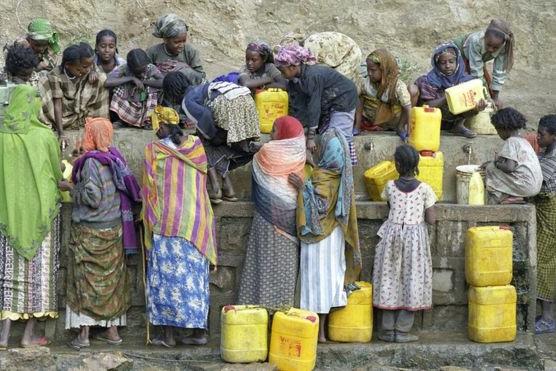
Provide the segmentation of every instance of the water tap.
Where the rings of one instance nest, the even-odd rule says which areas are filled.
[[[372,139],[369,139],[364,145],[364,149],[369,152],[374,150],[374,143]]]
[[[463,152],[467,154],[467,163],[468,165],[471,164],[471,160],[472,148],[471,144],[464,144],[462,148]]]

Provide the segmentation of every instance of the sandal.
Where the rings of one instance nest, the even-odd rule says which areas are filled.
[[[537,334],[552,333],[556,332],[556,323],[554,320],[550,321],[547,321],[541,318],[535,322],[535,333]]]
[[[46,337],[42,336],[40,337],[39,337],[34,341],[33,341],[29,344],[22,344],[20,345],[24,348],[31,348],[41,346],[46,346],[50,344],[50,342]]]
[[[95,337],[94,339],[105,343],[111,345],[120,345],[123,341],[122,337],[117,340],[113,340],[103,335],[100,334],[96,336]]]
[[[515,204],[524,204],[526,203],[523,197],[515,197],[511,196],[505,198],[500,201],[500,204],[504,205]]]
[[[83,348],[85,348],[90,347],[90,343],[89,341],[83,342],[80,341],[78,337],[76,337],[71,341],[67,343],[68,346],[73,349],[79,351]]]
[[[162,339],[154,338],[156,339],[151,340],[151,344],[159,346],[163,346],[167,348],[174,348],[175,346],[176,345],[171,345],[167,343]]]
[[[181,342],[185,345],[206,345],[208,342],[208,340],[206,336],[198,337],[190,336],[186,336],[181,339]]]
[[[476,133],[465,127],[459,127],[461,128],[456,128],[452,130],[452,133],[455,135],[462,136],[466,138],[471,139],[475,138],[477,135]]]

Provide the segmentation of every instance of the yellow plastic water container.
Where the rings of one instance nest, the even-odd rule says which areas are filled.
[[[382,201],[381,194],[386,185],[389,180],[393,180],[398,179],[399,175],[396,169],[393,161],[382,161],[365,171],[364,175],[364,179],[366,186],[367,191],[371,200],[376,201]]]
[[[372,337],[373,325],[372,290],[372,285],[367,282],[355,282],[361,289],[353,291],[349,294],[347,304],[344,308],[333,311],[329,314],[328,327],[328,333],[330,340],[341,342],[370,342]]]
[[[491,122],[491,117],[494,113],[494,109],[489,105],[485,110],[477,113],[477,114],[466,119],[465,126],[479,135],[498,135],[496,130]]]
[[[457,202],[458,204],[479,206],[485,204],[485,195],[484,178],[485,174],[483,170],[481,170],[479,165],[461,165],[456,167],[456,180]]]
[[[512,276],[512,256],[513,234],[510,230],[504,229],[497,226],[486,226],[482,227],[473,227],[468,229],[465,241],[465,269],[466,281],[472,286],[480,287],[489,286],[500,286],[507,285],[511,282]]]
[[[272,88],[260,91],[255,94],[255,102],[259,117],[260,129],[261,133],[269,133],[272,131],[273,123],[277,118],[288,115],[288,94],[285,90]]]
[[[469,81],[462,83],[447,89],[445,91],[446,98],[450,112],[457,115],[475,108],[478,101],[486,98],[485,89],[481,80],[479,79],[474,79]]]
[[[420,156],[419,167],[418,165],[419,173],[416,177],[419,180],[431,186],[438,200],[442,200],[443,188],[443,181],[444,159],[443,152],[436,152],[432,153],[423,151]]]
[[[73,168],[73,166],[66,160],[61,160],[64,165],[63,178],[71,182],[71,176]],[[64,203],[71,203],[72,201],[72,197],[69,191],[62,191],[60,192],[61,196],[61,201]]]
[[[262,362],[266,360],[268,352],[268,314],[266,309],[257,306],[235,305],[228,305],[223,307],[221,314],[221,344],[220,346],[221,356],[224,361],[232,363],[241,363]]]
[[[286,312],[276,312],[273,319],[272,324],[269,358],[269,363],[274,366],[283,371],[310,371],[315,367],[318,336],[319,319],[316,313],[295,308],[291,308]]]
[[[507,342],[515,340],[516,334],[516,305],[517,297],[515,288],[509,284],[505,286],[470,287],[468,293],[468,337],[473,341],[482,343]]]
[[[439,150],[440,146],[441,121],[442,117],[441,110],[437,108],[426,106],[420,107],[413,107],[411,110],[411,114],[409,140],[409,144],[413,146],[418,151],[431,151],[435,152]]]

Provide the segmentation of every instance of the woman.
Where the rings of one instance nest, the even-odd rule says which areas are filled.
[[[105,332],[95,338],[112,345],[120,344],[122,340],[118,333],[117,326],[126,326],[126,312],[131,304],[130,288],[128,283],[125,259],[125,252],[136,252],[137,247],[131,203],[141,201],[139,186],[126,164],[125,160],[116,148],[111,146],[113,134],[112,124],[109,120],[102,118],[87,118],[82,145],[85,153],[75,162],[72,175],[72,183],[64,182],[65,190],[71,190],[73,201],[72,221],[67,284],[66,329],[80,328],[79,335],[68,345],[77,350],[90,346],[89,337],[89,326],[98,326],[108,328]]]
[[[301,241],[300,262],[301,299],[300,308],[319,313],[319,342],[326,342],[325,329],[326,319],[331,308],[347,305],[347,298],[344,288],[344,283],[351,283],[357,279],[361,269],[361,265],[353,183],[353,176],[348,144],[338,129],[329,129],[321,137],[318,165],[309,179],[304,183],[298,175],[290,174],[289,180],[299,191],[297,214],[297,228],[298,236]]]
[[[249,89],[229,82],[216,82],[193,86],[189,80],[182,74],[174,72],[169,74],[164,78],[163,87],[164,97],[171,103],[183,101],[181,107],[186,116],[186,121],[193,124],[199,133],[208,158],[209,170],[209,195],[213,203],[217,204],[224,200],[232,202],[237,201],[229,175],[230,171],[251,161],[254,153],[258,150],[259,146],[256,142],[260,135],[258,116],[253,98]],[[223,182],[220,188],[219,177]]]
[[[463,136],[469,138],[473,138],[477,135],[463,125],[466,119],[474,116],[486,107],[486,103],[482,98],[477,104],[476,108],[470,111],[457,115],[452,114],[449,110],[445,93],[445,90],[459,84],[463,83],[472,79],[472,77],[466,73],[463,59],[456,45],[452,43],[444,43],[435,48],[431,61],[432,68],[427,74],[420,77],[415,82],[417,90],[413,92],[418,93],[418,104],[421,105],[425,104],[431,107],[436,107],[440,109],[442,113],[442,122],[443,126],[450,128],[454,134]]]
[[[157,106],[151,115],[151,121],[154,132],[160,140],[147,145],[145,152],[145,168],[143,188],[144,201],[143,208],[143,218],[146,229],[146,244],[149,248],[147,272],[147,307],[149,323],[164,327],[164,336],[152,340],[153,344],[169,347],[175,346],[174,327],[190,329],[194,329],[192,335],[182,339],[183,344],[202,345],[207,343],[206,331],[209,308],[209,264],[216,265],[217,256],[215,230],[215,220],[206,188],[207,160],[200,138],[185,134],[179,126],[179,116],[173,109]]]
[[[156,65],[163,74],[175,71],[179,71],[183,74],[195,85],[199,84],[205,80],[206,75],[203,69],[199,52],[188,41],[188,27],[184,20],[175,14],[169,14],[159,18],[154,26],[153,36],[163,39],[163,43],[152,46],[147,49],[147,53],[152,63]]]
[[[0,349],[6,349],[8,342],[12,321],[23,320],[27,321],[21,344],[24,347],[49,344],[45,337],[35,335],[35,325],[37,319],[57,318],[58,314],[56,295],[56,281],[60,243],[59,196],[58,183],[62,178],[60,167],[60,152],[57,139],[49,128],[38,120],[41,104],[35,88],[25,84],[16,86],[11,92],[9,104],[6,109],[4,119],[0,121],[0,224],[0,318],[3,322],[0,337]]]
[[[284,116],[276,120],[270,135],[271,141],[263,145],[253,159],[253,187],[252,191],[255,209],[241,280],[238,300],[240,304],[255,304],[274,309],[294,305],[294,297],[297,275],[299,241],[296,234],[295,211],[297,207],[297,190],[288,181],[288,175],[293,172],[302,178],[306,155],[304,132],[301,122],[290,116]]]
[[[38,18],[31,21],[28,27],[27,35],[16,40],[16,43],[31,48],[34,52],[39,60],[39,63],[36,69],[37,72],[44,71],[50,71],[55,68],[56,65],[57,55],[60,51],[59,36],[53,29],[51,24],[47,19]]]
[[[480,31],[459,37],[453,41],[459,49],[464,59],[466,66],[466,71],[472,76],[483,80],[483,84],[488,87],[491,97],[498,108],[502,108],[499,99],[499,94],[505,82],[507,75],[513,67],[515,41],[513,33],[508,24],[504,20],[498,19],[492,19],[485,31]],[[492,73],[486,68],[486,63],[494,59]]]

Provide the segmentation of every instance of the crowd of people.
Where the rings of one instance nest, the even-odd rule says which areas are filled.
[[[326,319],[331,310],[346,305],[349,290],[356,290],[363,262],[360,253],[352,167],[358,162],[352,139],[364,131],[393,130],[405,141],[412,106],[423,104],[441,108],[444,127],[470,139],[477,135],[465,126],[465,120],[487,107],[487,101],[478,101],[476,109],[456,116],[449,112],[444,90],[474,78],[482,79],[488,90],[488,99],[497,110],[491,120],[504,144],[494,161],[484,164],[490,204],[519,203],[531,200],[537,205],[538,231],[538,295],[543,310],[536,322],[536,332],[556,332],[553,303],[556,297],[556,211],[556,115],[547,115],[539,122],[538,143],[543,150],[540,157],[519,133],[526,119],[514,108],[503,108],[499,94],[513,63],[514,37],[507,23],[496,18],[484,29],[436,46],[431,58],[432,69],[413,83],[402,82],[396,58],[386,49],[373,50],[365,59],[367,76],[360,75],[361,50],[349,36],[332,32],[317,33],[300,42],[296,37],[286,37],[275,51],[265,42],[251,42],[245,50],[245,67],[208,82],[198,50],[188,42],[187,22],[171,13],[155,21],[153,35],[163,41],[146,49],[135,48],[120,58],[117,35],[109,29],[98,32],[95,48],[84,42],[65,47],[58,63],[59,38],[49,21],[40,18],[29,23],[28,34],[7,46],[4,79],[10,98],[0,123],[0,315],[0,348],[7,348],[12,320],[27,321],[21,346],[48,345],[48,339],[35,333],[36,320],[57,317],[56,284],[60,250],[60,191],[69,191],[72,199],[71,232],[68,256],[66,328],[80,330],[69,344],[74,349],[90,347],[90,326],[103,328],[93,338],[114,346],[123,342],[117,328],[126,325],[126,313],[131,304],[126,255],[137,253],[142,241],[146,249],[146,307],[148,321],[161,330],[149,341],[157,346],[172,347],[178,342],[199,346],[207,343],[210,267],[218,264],[213,204],[238,201],[228,173],[252,161],[254,215],[236,303],[266,306],[271,312],[295,305],[320,314],[319,341],[326,342]],[[436,197],[430,186],[417,180],[419,153],[403,143],[392,152],[400,178],[387,184],[383,194],[391,210],[379,231],[373,270],[374,306],[382,310],[382,341],[405,342],[418,340],[411,332],[415,312],[432,308],[432,263],[426,223],[434,223]],[[113,142],[114,127],[151,129],[156,137],[145,148],[143,178],[139,184]],[[289,115],[276,119],[268,143],[260,143],[259,119],[252,94],[265,87],[287,89],[290,104]],[[61,156],[68,144],[67,130],[81,130],[73,152],[71,179],[62,179]],[[187,336],[178,338],[175,329],[193,329]],[[136,222],[141,221],[143,232],[138,238]],[[485,64],[493,59],[492,75]]]

